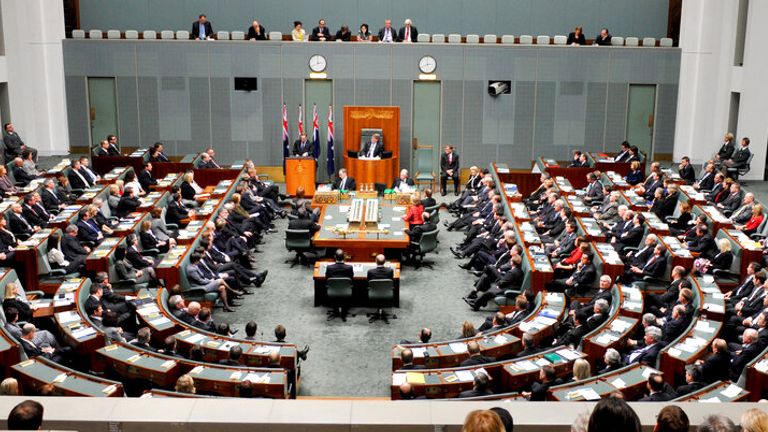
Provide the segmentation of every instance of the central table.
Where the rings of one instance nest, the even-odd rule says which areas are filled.
[[[377,254],[384,253],[384,249],[406,249],[409,243],[409,236],[404,232],[409,226],[402,218],[406,211],[406,207],[383,204],[379,198],[379,208],[378,221],[369,221],[365,220],[359,225],[347,223],[347,214],[350,204],[329,204],[322,207],[319,223],[322,228],[313,236],[313,242],[316,247],[323,248],[341,248],[356,261],[369,261]],[[333,228],[346,228],[353,231],[345,235],[334,232]],[[369,232],[377,229],[382,230],[388,230],[388,233],[378,232]],[[356,232],[358,229],[362,231],[366,224],[368,232]]]

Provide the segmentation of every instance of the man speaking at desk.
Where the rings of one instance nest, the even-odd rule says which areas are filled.
[[[298,157],[314,157],[314,153],[313,144],[309,142],[306,134],[302,133],[299,139],[294,142],[293,149],[293,156]]]
[[[359,152],[358,157],[363,158],[381,158],[383,151],[383,146],[380,142],[380,135],[377,133],[372,135],[371,141],[366,143],[361,151]]]

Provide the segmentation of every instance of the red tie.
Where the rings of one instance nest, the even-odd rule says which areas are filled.
[[[405,40],[409,42],[410,42],[410,36],[409,29],[410,28],[406,27],[405,36]]]
[[[452,164],[452,154],[449,154],[449,164]]]

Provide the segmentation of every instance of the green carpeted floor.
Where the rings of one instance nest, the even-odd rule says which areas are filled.
[[[470,274],[458,268],[457,261],[447,248],[463,239],[463,233],[447,232],[441,223],[439,254],[430,254],[429,259],[435,263],[434,269],[405,267],[401,276],[401,307],[393,311],[398,318],[390,321],[390,325],[380,322],[369,324],[365,314],[373,309],[355,308],[350,311],[357,314],[345,323],[338,319],[326,322],[326,307],[313,307],[313,288],[310,268],[298,266],[292,269],[283,262],[293,256],[285,250],[283,242],[287,220],[279,220],[276,224],[279,232],[268,236],[265,244],[260,246],[261,268],[269,270],[268,282],[252,296],[246,296],[235,313],[215,312],[215,319],[229,322],[242,333],[245,323],[253,319],[257,322],[265,340],[274,340],[273,329],[279,323],[287,327],[288,340],[301,346],[311,345],[308,361],[302,363],[300,396],[388,396],[391,373],[390,351],[393,345],[403,339],[416,340],[421,327],[430,327],[433,332],[433,341],[459,337],[461,323],[467,319],[478,327],[490,312],[472,312],[460,298],[468,292],[473,280]],[[453,219],[443,211],[440,218]]]

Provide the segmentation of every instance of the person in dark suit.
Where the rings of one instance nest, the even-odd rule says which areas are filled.
[[[463,299],[472,309],[476,311],[485,306],[491,300],[498,296],[504,296],[506,291],[510,290],[517,293],[521,290],[524,274],[521,268],[522,258],[518,255],[513,255],[510,259],[510,265],[509,269],[501,275],[495,284],[491,284],[487,290],[483,291],[481,286],[476,287],[476,290]],[[478,296],[474,300],[473,296]]]
[[[27,146],[16,132],[12,123],[4,123],[3,142],[5,146],[4,154],[6,163],[21,155],[24,150],[30,150],[33,156],[33,160],[37,163],[38,155],[38,151],[35,149]]]
[[[539,374],[539,380],[532,383],[530,392],[522,392],[523,396],[528,398],[531,401],[535,401],[542,402],[546,400],[546,397],[550,387],[556,386],[562,384],[562,380],[558,378],[555,370],[551,365],[546,365],[541,367]]]
[[[593,45],[602,46],[610,46],[612,37],[609,32],[607,28],[603,28],[600,32],[595,38]]]
[[[537,345],[535,340],[532,334],[528,332],[524,332],[522,338],[522,344],[523,348],[516,356],[517,358],[521,358],[530,356],[538,353],[542,351],[542,348]]]
[[[409,19],[404,20],[404,26],[399,29],[398,34],[397,41],[407,43],[413,43],[417,42],[418,38],[418,29],[412,25],[412,21]]]
[[[386,257],[382,254],[376,255],[376,267],[369,269],[367,273],[367,281],[378,279],[394,279],[394,271],[392,268],[385,266],[386,262]]]
[[[662,340],[668,343],[673,341],[683,334],[683,333],[687,328],[690,323],[690,318],[686,314],[686,308],[682,305],[675,305],[672,309],[672,315],[670,320],[666,320],[662,328]]]
[[[305,206],[297,210],[297,214],[298,218],[289,220],[288,229],[297,230],[309,230],[310,236],[314,236],[315,233],[320,230],[320,225],[314,222],[311,217]]]
[[[167,253],[170,247],[168,242],[159,240],[152,230],[152,222],[149,220],[144,220],[141,224],[139,232],[139,239],[143,249],[157,249],[161,253]]]
[[[15,203],[11,205],[11,212],[7,213],[8,223],[10,231],[22,240],[25,240],[41,229],[39,226],[34,225],[24,217],[22,205]]]
[[[657,244],[654,248],[651,256],[642,264],[630,266],[628,270],[627,269],[622,277],[622,281],[625,283],[631,283],[647,276],[656,279],[660,279],[662,278],[667,267],[667,261],[665,256],[666,252],[666,247],[662,244]]]
[[[123,195],[119,200],[116,212],[116,216],[120,218],[126,217],[129,214],[136,211],[141,204],[138,198],[135,197],[135,191],[131,187],[127,187],[124,191]]]
[[[645,334],[644,338],[645,346],[636,349],[632,351],[625,357],[625,364],[641,363],[647,365],[655,366],[659,353],[662,347],[661,339],[662,335],[662,331],[657,327],[653,326],[645,327]]]
[[[460,364],[460,367],[475,366],[488,363],[495,361],[495,358],[487,356],[481,354],[480,345],[475,341],[469,341],[467,344],[467,351],[470,357],[466,359]]]
[[[157,142],[150,148],[149,155],[149,162],[170,162],[170,159],[163,153],[164,147],[163,143]]]
[[[406,348],[401,351],[400,355],[402,363],[400,370],[422,370],[427,368],[423,365],[417,365],[413,364],[413,360],[414,356],[413,352],[410,348]]]
[[[684,245],[689,251],[699,253],[702,258],[712,259],[717,248],[715,243],[708,231],[706,225],[701,224],[696,226],[696,237],[691,241]]]
[[[694,169],[690,163],[690,159],[687,155],[681,158],[681,162],[678,168],[678,172],[680,176],[685,182],[688,185],[692,185],[696,180],[695,173]]]
[[[744,195],[739,184],[737,182],[733,182],[730,186],[730,189],[725,193],[725,197],[721,201],[716,204],[717,208],[726,216],[730,216],[733,212],[737,210],[741,204],[743,200]]]
[[[565,334],[553,341],[553,345],[557,346],[564,345],[573,348],[578,347],[582,339],[589,331],[589,329],[585,323],[590,316],[580,310],[573,315],[574,326],[568,330]]]
[[[335,35],[334,40],[338,41],[349,42],[351,39],[351,32],[348,25],[342,25]]]
[[[735,150],[734,140],[735,138],[732,133],[726,133],[724,137],[723,142],[717,153],[716,153],[714,157],[714,161],[716,165],[720,165],[724,161],[730,158],[733,154]]]
[[[721,170],[723,174],[728,175],[728,169],[739,169],[745,167],[751,155],[751,153],[748,147],[750,143],[750,138],[744,137],[741,142],[741,145],[738,150],[734,153],[732,157],[723,161],[721,165]]]
[[[343,168],[339,170],[338,175],[335,181],[333,182],[332,187],[333,190],[342,190],[357,191],[355,179],[347,175],[347,169]]]
[[[335,263],[331,264],[326,267],[326,272],[325,274],[326,278],[348,278],[352,279],[354,276],[354,271],[352,266],[344,263],[345,255],[342,249],[337,249],[335,253]]]
[[[313,143],[308,140],[306,133],[302,133],[299,138],[294,142],[292,155],[296,157],[306,156],[313,157]]]
[[[371,140],[369,142],[365,143],[358,155],[358,157],[374,158],[378,157],[382,157],[384,149],[383,143],[380,142],[380,136],[377,132],[371,136]]]
[[[756,357],[764,348],[758,344],[758,331],[753,328],[748,328],[744,330],[742,337],[742,345],[740,349],[734,352],[731,362],[731,381],[736,382],[738,381],[746,365]]]
[[[57,190],[53,179],[47,178],[43,183],[44,187],[40,190],[40,194],[43,206],[45,210],[51,213],[58,213],[67,206],[66,198],[60,195]]]
[[[267,31],[265,27],[258,22],[259,21],[254,20],[252,24],[248,29],[246,37],[246,40],[252,40],[256,41],[261,40],[267,40]]]
[[[441,184],[441,193],[443,197],[447,194],[446,189],[448,177],[452,179],[454,186],[454,193],[457,197],[459,194],[459,155],[454,153],[454,148],[451,146],[446,146],[445,151],[441,156],[440,162],[441,174],[440,172]]]
[[[238,344],[239,345],[232,346],[229,351],[228,358],[220,360],[219,364],[227,366],[239,367],[242,366],[240,362],[242,355],[242,347]]]
[[[77,237],[78,235],[78,228],[74,225],[69,225],[65,230],[65,234],[61,239],[61,244],[60,248],[65,258],[70,264],[70,266],[75,266],[75,268],[83,268],[88,254],[91,252],[90,248],[81,244]]]
[[[212,40],[214,35],[211,23],[207,19],[206,15],[200,14],[198,20],[193,23],[192,28],[191,35],[194,40]]]
[[[577,293],[581,293],[585,292],[596,278],[596,270],[592,262],[593,258],[592,253],[583,253],[581,260],[573,274],[568,279],[556,279],[547,283],[547,290],[553,292],[562,292],[568,290]]]
[[[414,188],[414,183],[413,179],[409,175],[408,170],[402,169],[399,176],[393,182],[390,189],[400,190]]]
[[[186,207],[182,201],[181,193],[177,191],[171,195],[168,204],[165,217],[165,220],[167,224],[183,225],[182,220],[188,219],[194,215],[194,211]]]
[[[22,214],[29,223],[34,226],[39,226],[42,228],[46,228],[50,220],[50,218],[42,215],[35,211],[34,207],[36,203],[34,194],[31,193],[24,196],[22,207]]]
[[[127,246],[126,253],[126,260],[135,268],[141,270],[145,269],[150,275],[154,276],[154,261],[148,257],[144,257],[138,249],[139,239],[133,232],[126,237]]]
[[[693,184],[694,189],[701,191],[708,191],[712,190],[716,173],[714,163],[707,163],[703,169],[701,173],[699,178]]]
[[[328,41],[332,40],[329,28],[326,26],[326,22],[324,19],[320,19],[317,27],[313,28],[312,32],[309,37],[309,41]]]
[[[485,396],[493,394],[493,392],[488,388],[490,379],[485,373],[479,372],[475,374],[474,381],[473,389],[463,391],[459,394],[458,398],[468,398],[472,397]]]
[[[216,169],[221,168],[211,157],[208,153],[201,153],[201,161],[198,167],[198,169]]]
[[[140,349],[145,350],[151,352],[156,352],[155,348],[151,346],[151,331],[149,327],[143,327],[137,331],[136,339],[129,341],[130,345],[137,347]]]
[[[62,351],[48,345],[41,345],[39,346],[34,342],[37,331],[37,329],[33,323],[26,323],[22,328],[21,341],[21,345],[25,352],[29,358],[40,357],[44,357],[56,363],[64,364],[68,360]]]
[[[199,313],[196,315],[195,319],[191,325],[195,327],[209,332],[216,333],[216,324],[211,317],[211,310],[205,307],[200,309]]]
[[[567,45],[573,45],[571,46],[582,45],[586,45],[586,40],[582,30],[582,26],[576,26],[573,32],[570,32],[567,39]]]
[[[423,190],[424,197],[421,201],[421,205],[425,208],[425,210],[432,207],[435,207],[437,204],[436,200],[433,197],[433,192],[431,188],[427,188]],[[438,211],[440,210],[435,210]]]
[[[640,401],[660,402],[664,401],[668,401],[674,398],[676,396],[665,391],[666,387],[663,377],[660,373],[651,373],[647,381],[647,388],[649,392],[648,396],[643,397]]]
[[[80,241],[95,245],[103,239],[103,234],[100,229],[91,218],[90,212],[86,209],[81,210],[79,218],[76,224],[78,230],[77,237]]]
[[[702,380],[708,384],[718,381],[730,379],[731,354],[728,350],[727,343],[724,339],[718,338],[711,343],[712,353],[704,359],[697,360],[696,365],[700,366],[702,371]]]
[[[425,212],[422,214],[423,224],[413,225],[408,229],[404,230],[404,233],[408,235],[410,240],[409,244],[406,250],[403,251],[405,261],[412,261],[419,250],[418,244],[423,234],[427,232],[431,232],[437,230],[438,228],[435,224],[429,221],[429,213]]]
[[[703,376],[702,367],[697,365],[686,366],[686,374],[685,376],[686,384],[677,387],[675,392],[677,397],[678,397],[692,393],[706,386],[706,384],[703,380]]]
[[[70,185],[72,189],[86,189],[92,185],[88,180],[80,171],[81,169],[80,160],[73,160],[70,165],[72,167],[67,175]]]
[[[144,169],[139,173],[138,177],[138,181],[144,191],[149,192],[152,186],[157,185],[158,181],[152,176],[153,167],[151,162],[144,162]]]
[[[23,186],[27,186],[33,180],[37,178],[36,176],[31,174],[26,171],[23,165],[23,160],[21,157],[13,158],[14,165],[12,168],[12,173],[16,182],[21,184]]]
[[[612,240],[615,249],[621,254],[626,247],[637,247],[642,239],[644,231],[644,225],[645,217],[640,212],[634,215],[632,221],[632,225],[626,230]]]
[[[386,18],[384,25],[378,32],[378,38],[380,43],[390,43],[397,42],[398,38],[396,31],[392,26],[391,20]]]
[[[111,156],[113,155],[111,151],[112,148],[109,146],[109,142],[107,140],[104,140],[100,141],[99,146],[95,149],[94,154],[95,157]],[[118,154],[119,156],[119,152],[117,152]]]

